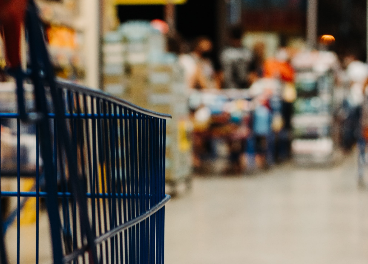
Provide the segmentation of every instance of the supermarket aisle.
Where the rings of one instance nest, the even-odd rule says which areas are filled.
[[[257,176],[229,177],[195,178],[192,191],[187,195],[173,200],[168,204],[166,212],[166,263],[185,264],[249,263],[254,264],[359,264],[368,262],[368,189],[358,189],[356,178],[356,155],[351,155],[335,167],[327,169],[301,169],[288,165],[284,165]]]

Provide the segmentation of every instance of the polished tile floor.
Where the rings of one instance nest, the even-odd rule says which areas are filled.
[[[324,168],[299,168],[289,164],[283,165],[257,175],[237,177],[195,177],[191,191],[181,197],[173,199],[167,206],[166,213],[166,264],[218,264],[222,263],[277,264],[356,264],[368,263],[368,188],[358,188],[357,181],[356,155],[353,154],[341,160],[336,167]]]
[[[359,264],[368,263],[368,188],[357,187],[357,158],[355,153],[343,158],[336,166],[325,168],[300,168],[290,164],[281,165],[264,172],[249,176],[230,176],[194,177],[192,188],[189,192],[170,201],[166,209],[166,264],[173,264],[310,264]],[[35,263],[34,249],[35,233],[33,228],[23,227],[21,244],[22,252],[20,263]],[[50,245],[43,241],[48,241],[47,215],[42,213],[40,221],[41,226],[40,263],[50,263]],[[16,263],[16,229],[13,225],[7,233],[8,249],[11,263]],[[368,167],[366,180],[368,184]]]

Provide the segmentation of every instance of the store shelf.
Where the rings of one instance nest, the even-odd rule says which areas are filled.
[[[294,110],[295,114],[292,119],[293,135],[292,148],[293,158],[297,163],[316,164],[326,164],[333,159],[333,154],[335,147],[332,134],[334,125],[333,108],[333,91],[334,85],[333,70],[335,57],[332,53],[320,52],[310,52],[309,58],[307,53],[302,56],[303,59],[293,63],[297,68],[296,81],[297,99],[294,103]],[[307,64],[303,60],[307,60]],[[309,67],[301,67],[306,65]],[[299,60],[297,55],[296,60]]]
[[[294,116],[292,119],[292,124],[294,128],[299,128],[314,127],[312,128],[319,127],[328,126],[332,124],[333,119],[331,115],[327,114],[319,114],[321,115],[315,114],[299,114]]]

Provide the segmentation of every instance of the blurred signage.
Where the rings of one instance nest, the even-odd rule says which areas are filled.
[[[242,23],[248,31],[275,31],[287,34],[302,34],[305,30],[306,24],[305,26],[306,17],[305,13],[307,0],[242,0]]]
[[[242,0],[243,4],[245,8],[256,9],[270,9],[268,8],[277,9],[296,9],[300,10],[301,9],[305,9],[306,4],[306,0],[265,0],[261,1],[257,0]]]
[[[158,5],[171,4],[184,4],[188,1],[186,0],[114,0],[114,3],[118,5]]]
[[[242,4],[241,0],[229,0],[225,3],[227,3],[227,7],[228,13],[227,17],[228,19],[228,24],[231,25],[235,25],[240,23],[241,21],[241,12]]]

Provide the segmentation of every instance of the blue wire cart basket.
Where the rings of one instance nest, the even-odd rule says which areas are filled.
[[[171,198],[165,194],[165,161],[166,121],[170,116],[153,112],[143,109],[99,91],[63,81],[57,81],[57,94],[65,102],[64,121],[70,136],[72,149],[77,163],[77,175],[71,175],[67,169],[68,163],[67,154],[63,149],[58,120],[52,110],[47,116],[51,129],[52,157],[54,174],[49,175],[44,168],[45,156],[41,154],[40,143],[43,139],[40,133],[40,123],[28,124],[21,123],[19,114],[15,111],[7,112],[3,110],[0,114],[0,123],[2,127],[0,151],[0,174],[1,200],[3,243],[0,248],[2,257],[7,256],[9,263],[33,263],[96,263],[164,263],[164,226],[165,204]],[[42,225],[43,203],[49,199],[50,191],[56,197],[55,210],[51,214],[48,206],[49,220],[48,226]],[[22,216],[26,214],[33,214],[35,218],[34,225],[34,233],[30,236],[22,232]],[[46,260],[40,257],[46,243],[52,244],[52,252],[54,257]],[[30,256],[25,253],[29,251],[24,245],[24,239],[29,244],[34,245],[34,251]],[[32,184],[27,190],[22,190],[22,182],[26,179],[31,180]],[[9,165],[5,160],[9,151],[14,154],[13,163]],[[91,227],[92,244],[85,235],[88,231],[86,225]],[[13,145],[6,145],[5,137],[11,134]],[[3,209],[9,200],[13,200],[14,208]],[[51,230],[47,241],[42,241],[43,233]],[[75,176],[79,181],[77,186],[70,180]],[[5,188],[5,181],[13,181],[9,188]],[[83,197],[83,203],[77,200],[76,193]],[[34,148],[23,148],[26,141]],[[49,98],[50,89],[46,88],[46,97]],[[26,206],[34,200],[34,207]]]

